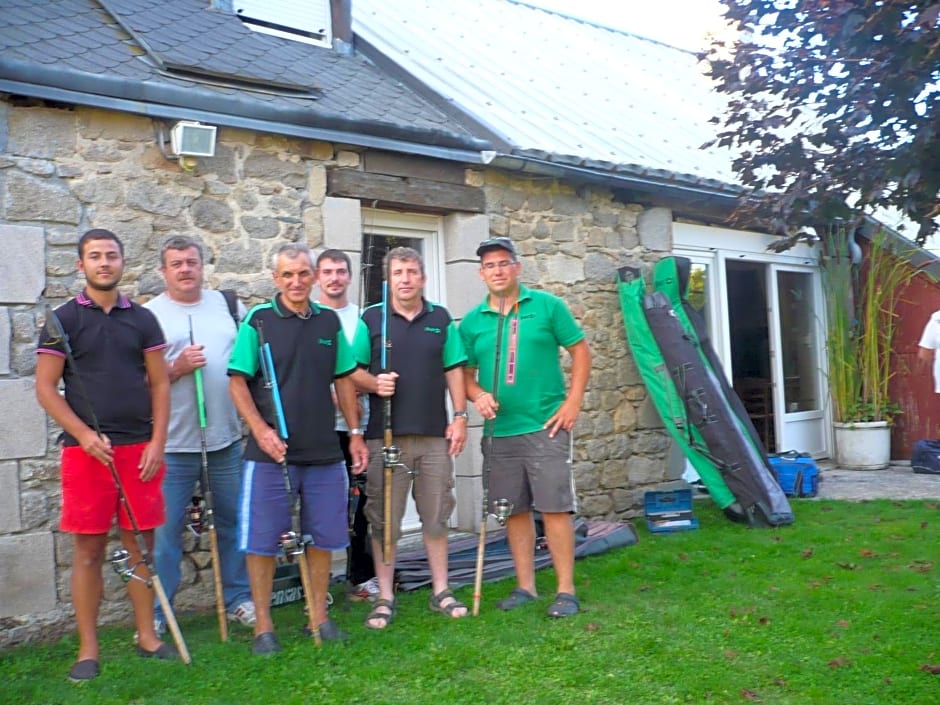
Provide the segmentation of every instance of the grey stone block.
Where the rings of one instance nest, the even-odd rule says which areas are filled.
[[[35,382],[31,379],[9,379],[0,381],[0,458],[7,459],[44,456],[46,452],[46,417],[35,396]]]
[[[349,199],[333,197],[326,197],[322,209],[324,233],[323,243],[326,248],[333,248],[348,251],[360,251],[362,244],[362,219],[360,203],[357,199]]]
[[[8,309],[4,307],[0,307],[0,375],[6,375],[10,373],[11,339],[11,327]]]
[[[45,285],[45,252],[43,228],[33,226],[0,225],[0,250],[5,254],[0,260],[0,302],[9,303],[37,303]]]
[[[56,605],[56,586],[53,538],[52,532],[43,532],[0,537],[0,618],[22,615],[35,615],[53,610]]]
[[[20,516],[18,463],[11,461],[0,462],[0,532],[14,532],[22,529]]]

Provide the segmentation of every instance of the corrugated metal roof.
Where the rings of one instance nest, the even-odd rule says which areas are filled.
[[[473,117],[511,145],[513,154],[605,171],[645,175],[661,180],[710,185],[716,188],[738,183],[731,169],[731,153],[720,149],[703,150],[702,145],[713,138],[716,130],[707,120],[723,111],[724,101],[712,88],[694,54],[652,40],[604,28],[506,0],[353,0],[353,29],[358,36],[453,105]]]

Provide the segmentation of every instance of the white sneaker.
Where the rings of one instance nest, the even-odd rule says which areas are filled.
[[[362,601],[375,602],[378,598],[380,593],[377,576],[369,580],[352,587],[349,594],[350,601]]]
[[[229,621],[238,622],[246,626],[254,626],[256,621],[255,607],[253,601],[247,600],[238,605],[235,609],[227,612],[227,618]]]

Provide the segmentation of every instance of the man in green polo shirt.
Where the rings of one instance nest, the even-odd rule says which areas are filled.
[[[507,535],[516,570],[517,586],[498,606],[506,611],[536,600],[534,565],[535,528],[532,510],[540,511],[557,579],[557,593],[547,612],[551,617],[567,617],[580,610],[574,587],[574,532],[572,518],[576,505],[570,455],[571,433],[579,414],[591,367],[591,354],[583,333],[563,300],[551,294],[523,286],[518,279],[522,267],[510,238],[497,237],[482,242],[475,253],[481,258],[480,275],[489,290],[486,299],[466,315],[459,327],[468,356],[465,376],[467,396],[487,422],[490,438],[482,444],[488,469],[488,498],[508,499],[514,506],[507,523]],[[558,351],[563,346],[571,356],[571,380],[567,394]]]

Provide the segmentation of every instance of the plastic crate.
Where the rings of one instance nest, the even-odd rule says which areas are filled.
[[[692,494],[690,489],[682,489],[669,491],[647,491],[644,496],[646,525],[651,533],[669,533],[694,529],[698,528],[699,524],[692,511]]]
[[[785,495],[793,497],[813,497],[818,494],[819,472],[815,460],[808,454],[791,451],[791,452],[769,455],[770,466],[781,489]]]

